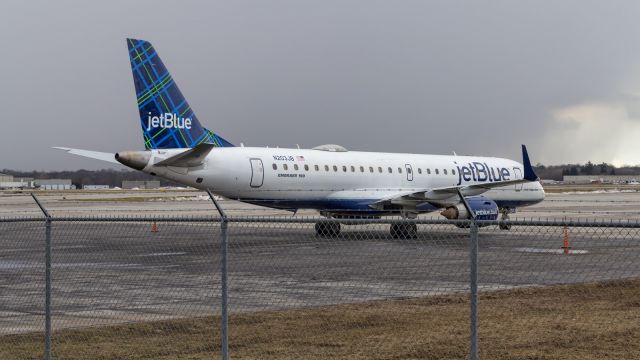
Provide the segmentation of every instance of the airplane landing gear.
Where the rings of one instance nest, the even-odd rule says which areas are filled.
[[[412,239],[417,237],[417,225],[413,223],[394,223],[390,225],[390,233],[393,238],[398,239]]]
[[[321,221],[317,223],[316,222],[315,227],[316,235],[322,237],[337,237],[340,233],[341,227],[339,223],[335,222]]]
[[[510,210],[506,208],[502,209],[500,209],[501,216],[501,220],[505,221],[508,220],[509,220],[509,214]],[[509,230],[511,229],[511,225],[505,224],[500,224],[499,227],[502,230]]]

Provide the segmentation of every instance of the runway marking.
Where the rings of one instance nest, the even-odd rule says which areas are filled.
[[[19,270],[25,268],[41,268],[45,265],[40,262],[36,261],[29,262],[23,261],[19,261],[3,260],[5,261],[0,261],[0,269],[17,270]]]
[[[185,255],[188,253],[186,252],[161,252],[157,253],[154,253],[139,255],[139,257],[143,257],[160,256],[172,256]]]
[[[89,263],[67,263],[53,264],[52,266],[55,268],[61,268],[84,267],[92,267],[96,268],[115,267],[131,268],[134,267],[143,267],[143,264],[127,263],[124,264],[114,263],[88,262]]]
[[[543,253],[560,254],[564,254],[565,250],[561,248],[557,249],[543,248],[516,248],[515,251],[530,253]],[[586,254],[589,252],[586,250],[569,250],[569,254]]]

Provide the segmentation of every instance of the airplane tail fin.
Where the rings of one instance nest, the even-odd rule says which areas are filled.
[[[536,174],[531,164],[526,146],[523,143],[522,148],[522,152],[524,171],[524,179],[531,181],[537,181],[540,179],[539,178]]]
[[[127,39],[129,54],[144,140],[145,149],[192,148],[202,143],[209,143],[219,147],[229,147],[233,145],[218,135],[202,126],[157,53],[149,42],[144,40]]]

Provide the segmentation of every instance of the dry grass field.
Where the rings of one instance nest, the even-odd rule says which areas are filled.
[[[461,359],[468,358],[469,329],[467,296],[445,296],[322,307],[273,312],[233,314],[230,320],[230,354],[232,359]],[[482,293],[480,301],[480,356],[485,359],[640,359],[640,280],[607,283],[572,285],[510,290]],[[211,359],[215,352],[219,357],[219,318],[200,318],[59,331],[54,333],[53,350],[54,358],[65,359]],[[42,359],[42,335],[26,334],[0,337],[0,359]]]

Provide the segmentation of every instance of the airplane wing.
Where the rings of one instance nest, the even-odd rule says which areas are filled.
[[[197,166],[201,164],[206,156],[216,145],[211,143],[202,143],[186,151],[163,160],[154,165],[159,166],[192,167]]]
[[[479,195],[494,188],[537,181],[539,180],[532,167],[529,158],[525,145],[522,145],[524,175],[522,179],[499,181],[488,183],[483,183],[428,189],[412,189],[412,191],[400,191],[388,195],[371,204],[370,207],[377,209],[382,209],[390,205],[410,208],[414,208],[424,203],[430,203],[434,205],[446,205],[460,202],[458,190],[464,196],[474,196]]]
[[[55,149],[66,151],[67,153],[76,155],[90,158],[108,162],[113,163],[120,164],[115,158],[115,154],[113,153],[100,152],[80,149],[76,149],[63,147],[52,147]]]

